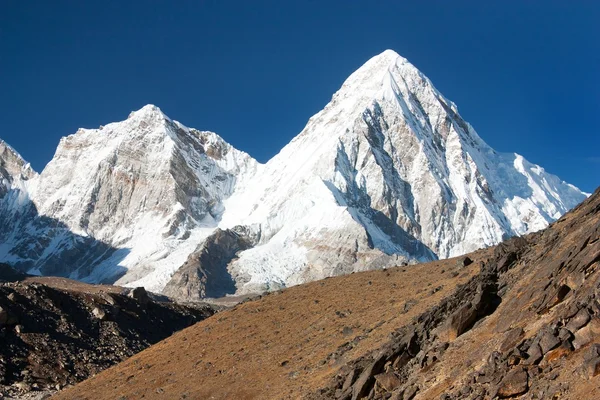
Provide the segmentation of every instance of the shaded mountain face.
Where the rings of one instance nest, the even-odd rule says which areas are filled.
[[[531,399],[597,399],[600,395],[600,193],[599,188],[595,194],[543,231],[509,240],[466,256],[410,266],[358,273],[314,282],[271,293],[205,320],[136,355],[130,359],[58,395],[57,399],[169,398],[256,399],[475,399],[508,398]],[[151,365],[148,369],[140,369],[140,365]]]
[[[1,231],[0,260],[32,273],[61,275],[90,282],[112,282],[172,293],[183,298],[200,298],[215,290],[220,294],[244,293],[281,288],[330,276],[388,266],[446,258],[495,244],[508,237],[540,230],[585,198],[585,194],[516,154],[500,154],[491,149],[459,115],[456,106],[441,95],[421,72],[393,51],[387,51],[370,60],[349,77],[325,108],[310,119],[304,130],[264,166],[226,143],[217,134],[190,129],[164,115],[156,106],[146,106],[125,120],[93,130],[82,130],[61,140],[53,159],[39,176],[32,175],[30,184],[10,189],[13,197],[23,199],[16,205],[2,206],[0,218],[16,221]],[[242,240],[216,240],[216,233],[244,231]]]

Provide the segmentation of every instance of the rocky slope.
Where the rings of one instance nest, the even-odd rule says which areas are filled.
[[[428,79],[410,63],[391,50],[374,57],[350,76],[322,111],[311,118],[303,131],[274,158],[263,166],[215,134],[190,129],[164,115],[157,107],[149,105],[131,114],[127,120],[92,129],[83,129],[61,140],[54,158],[39,176],[23,166],[24,162],[10,150],[1,151],[4,194],[0,201],[0,239],[0,260],[32,274],[58,275],[95,283],[102,282],[144,287],[188,299],[206,296],[272,290],[334,275],[455,256],[500,242],[505,238],[539,230],[585,198],[585,194],[516,154],[499,154],[489,147],[459,114],[455,105],[440,94]]]
[[[181,332],[122,363],[58,395],[58,399],[160,398],[265,399],[463,399],[505,398],[542,399],[591,399],[600,397],[600,189],[589,199],[545,230],[458,258],[378,271],[353,274],[298,286],[268,295],[219,314]],[[220,346],[206,346],[212,341],[219,341]]]
[[[44,278],[26,277],[2,264],[0,275],[0,397],[18,395],[33,391],[56,390],[81,381],[121,361],[180,330],[213,314],[212,307],[198,305],[193,307],[155,301],[142,289],[128,289],[112,286],[93,286],[61,278]]]
[[[446,399],[513,398],[544,399],[548,398],[591,399],[600,396],[600,188],[592,197],[543,232],[503,243],[496,247],[492,256],[482,264],[478,275],[456,290],[455,295],[444,300],[409,324],[397,330],[386,345],[365,357],[350,363],[339,371],[331,386],[308,397],[319,398],[357,399],[364,397],[371,399],[441,398]]]

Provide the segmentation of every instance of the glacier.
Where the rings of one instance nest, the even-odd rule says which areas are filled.
[[[9,146],[0,141],[0,222],[0,260],[32,273],[65,276],[90,282],[107,282],[145,288],[185,299],[200,299],[208,292],[221,295],[272,290],[345,273],[456,256],[500,242],[508,237],[540,230],[580,202],[588,195],[514,153],[498,153],[485,143],[459,113],[456,105],[444,97],[416,67],[390,49],[370,59],[347,79],[322,111],[311,117],[301,133],[264,165],[231,146],[215,133],[195,130],[167,117],[157,106],[147,105],[124,120],[95,129],[83,129],[61,140],[54,157],[39,175]]]

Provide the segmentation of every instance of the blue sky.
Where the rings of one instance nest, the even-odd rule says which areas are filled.
[[[593,191],[600,182],[600,2],[592,1],[381,1],[113,1],[28,1],[6,0],[0,3],[0,137],[15,147],[39,172],[51,158],[61,137],[75,132],[79,126],[91,128],[128,117],[129,112],[149,103],[157,104],[167,115],[195,128],[215,131],[239,149],[245,150],[260,161],[266,161],[301,131],[307,120],[327,103],[346,77],[371,57],[391,47],[422,70],[445,96],[457,103],[462,116],[472,124],[483,139],[498,151],[517,152],[586,191]]]

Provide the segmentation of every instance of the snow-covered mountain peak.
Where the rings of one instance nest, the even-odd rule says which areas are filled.
[[[349,272],[454,256],[500,242],[504,238],[541,229],[585,198],[585,194],[516,154],[500,154],[491,149],[459,114],[455,105],[443,96],[416,67],[392,50],[387,50],[369,60],[348,77],[323,110],[311,117],[303,130],[270,161],[262,165],[214,133],[190,128],[166,116],[158,107],[149,104],[131,113],[127,119],[94,129],[82,129],[61,140],[54,158],[38,177],[4,186],[6,195],[0,199],[0,258],[31,272],[68,276],[93,282],[113,282],[197,298],[205,293],[223,294],[276,288]],[[25,162],[0,141],[0,161],[9,166],[7,176],[18,176]]]
[[[133,111],[129,114],[128,119],[132,119],[134,118],[139,120],[152,119],[156,119],[163,120],[165,119],[170,120],[162,111],[158,106],[152,104],[148,104],[136,111]]]
[[[0,186],[5,190],[9,187],[18,183],[18,182],[31,180],[37,176],[37,174],[31,167],[29,163],[25,161],[19,153],[0,138]],[[3,191],[0,187],[0,193]]]

